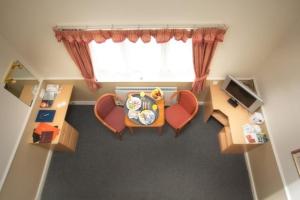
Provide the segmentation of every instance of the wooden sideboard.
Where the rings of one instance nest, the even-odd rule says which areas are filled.
[[[78,131],[65,121],[65,117],[73,89],[73,85],[69,84],[60,84],[60,90],[55,99],[51,107],[46,109],[52,110],[56,110],[55,115],[53,121],[48,123],[53,126],[57,126],[59,130],[59,133],[54,139],[51,143],[33,143],[32,136],[29,140],[29,143],[47,148],[51,148],[57,151],[64,151],[75,152],[76,148],[77,141],[79,136]],[[39,122],[32,121],[28,123],[33,123],[32,127],[36,128]],[[40,105],[42,99],[39,99],[35,104],[36,107]],[[39,110],[42,109],[45,110],[45,108],[40,108],[40,109],[36,109],[34,115],[36,116]]]
[[[243,125],[248,124],[251,114],[247,110],[240,105],[234,108],[227,101],[230,97],[221,89],[219,85],[211,85],[208,93],[206,97],[206,102],[204,114],[204,121],[207,122],[210,117],[214,117],[218,121],[224,126],[218,135],[220,147],[222,153],[243,153],[249,151],[254,148],[263,144],[261,143],[247,143],[243,131]],[[261,126],[263,133],[267,133],[266,126]]]

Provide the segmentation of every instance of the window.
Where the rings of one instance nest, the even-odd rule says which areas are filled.
[[[166,43],[161,44],[157,44],[153,38],[150,43],[144,43],[139,40],[135,43],[126,40],[121,43],[115,43],[110,40],[107,40],[103,43],[99,44],[93,41],[89,44],[91,51],[91,57],[93,64],[95,76],[97,81],[104,82],[132,82],[137,81],[154,82],[183,81],[189,82],[194,80],[194,75],[192,51],[192,47],[191,40],[186,41],[188,42],[177,41],[173,39]]]

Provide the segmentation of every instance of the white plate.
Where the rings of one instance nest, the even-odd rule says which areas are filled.
[[[139,113],[139,120],[142,124],[147,125],[149,125],[153,123],[155,119],[155,113],[151,110],[143,110],[143,111]]]
[[[139,113],[139,111],[129,110],[128,113],[128,117],[131,119],[138,119]]]
[[[130,99],[129,97],[126,103],[127,108],[130,110],[138,110],[141,106],[141,100],[137,97],[131,97]]]

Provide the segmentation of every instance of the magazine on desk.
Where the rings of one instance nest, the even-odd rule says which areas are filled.
[[[47,108],[51,107],[58,93],[59,89],[59,85],[57,84],[47,84],[45,92],[43,96],[42,101],[40,107],[43,108]]]
[[[50,143],[56,138],[59,133],[59,130],[57,126],[53,126],[49,124],[45,123],[39,123],[34,129],[32,136],[34,144],[35,143]]]
[[[264,143],[268,141],[268,140],[266,136],[262,131],[259,125],[253,124],[246,124],[244,125],[243,126],[243,130],[246,142],[250,144],[253,143]]]

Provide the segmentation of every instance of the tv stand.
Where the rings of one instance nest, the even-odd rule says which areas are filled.
[[[236,107],[238,106],[238,102],[234,99],[233,98],[229,98],[227,101],[231,106],[235,108]]]
[[[235,108],[227,102],[230,97],[221,89],[219,85],[211,85],[206,98],[206,102],[204,110],[204,120],[206,123],[211,116],[221,123],[225,127],[219,132],[218,136],[221,153],[228,153],[226,154],[235,153],[243,153],[249,151],[263,144],[261,143],[253,143],[249,144],[246,140],[243,131],[243,126],[251,121],[249,121],[251,114],[247,110],[240,105],[237,105]],[[265,126],[261,126],[263,133],[267,134],[267,130]]]

